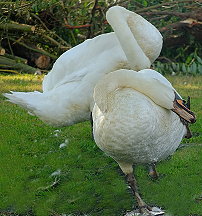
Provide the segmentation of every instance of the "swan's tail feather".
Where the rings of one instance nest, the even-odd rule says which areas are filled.
[[[32,92],[16,92],[10,91],[10,93],[5,93],[3,94],[8,100],[10,102],[18,105],[29,111],[29,113],[33,115],[35,110],[37,110],[37,102],[38,104],[40,99],[41,101],[41,93],[36,91]]]
[[[29,114],[37,116],[40,119],[47,124],[58,127],[63,126],[67,126],[83,121],[88,120],[90,114],[88,110],[88,106],[77,104],[73,102],[67,97],[66,100],[60,100],[61,96],[59,95],[64,95],[64,92],[55,92],[55,95],[47,93],[43,93],[35,91],[36,92],[12,92],[3,94],[9,101],[22,107],[27,110]]]

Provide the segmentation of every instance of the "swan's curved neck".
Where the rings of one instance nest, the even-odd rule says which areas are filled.
[[[133,12],[125,10],[123,12],[122,8],[116,7],[117,8],[112,8],[108,10],[107,15],[107,20],[112,27],[118,39],[123,50],[130,65],[131,69],[139,71],[139,70],[147,68],[150,68],[151,64],[150,60],[149,59],[145,54],[139,45],[129,26],[127,21],[130,15],[131,16],[135,14],[129,14]]]
[[[142,70],[138,72],[132,70],[128,70],[122,69],[108,74],[103,79],[98,82],[94,90],[94,99],[96,103],[99,107],[102,112],[106,112],[108,108],[108,95],[116,90],[116,89],[129,88],[133,89],[145,95],[154,101],[158,105],[167,109],[173,109],[173,101],[175,97],[174,94],[174,89],[170,83],[157,72],[153,70],[149,69]]]

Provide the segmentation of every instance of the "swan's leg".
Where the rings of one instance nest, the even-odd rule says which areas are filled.
[[[138,204],[139,210],[140,208],[140,213],[145,213],[147,215],[151,215],[150,212],[152,210],[151,207],[148,206],[142,199],[139,193],[138,194],[137,182],[133,174],[134,173],[130,173],[126,175],[127,181],[133,192]]]
[[[94,141],[93,126],[93,122],[92,111],[90,115],[91,131],[92,139]]]
[[[138,192],[137,182],[134,176],[133,171],[133,167],[131,163],[121,162],[123,161],[117,161],[121,169],[126,176],[127,181],[132,190],[138,205],[140,213],[143,213],[145,216],[164,215],[164,212],[160,209],[155,207],[155,210],[146,204],[143,200]]]
[[[127,181],[132,190],[136,200],[137,200],[138,208],[139,206],[140,213],[145,213],[145,215],[149,216],[151,212],[152,209],[143,201],[139,193],[138,192],[137,182],[134,176],[133,171],[133,167],[131,163],[126,163],[121,161],[117,161],[119,165],[123,172],[126,176]]]
[[[148,164],[149,174],[149,175],[152,179],[157,180],[159,176],[157,170],[156,172],[156,168],[155,163],[150,163],[152,164]]]

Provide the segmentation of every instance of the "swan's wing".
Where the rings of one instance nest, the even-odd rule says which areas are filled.
[[[100,35],[92,39],[89,39],[62,54],[56,61],[53,66],[52,70],[44,77],[43,84],[43,91],[47,91],[52,89],[62,81],[66,82],[70,81],[75,80],[75,81],[85,76],[86,75],[83,71],[83,70],[81,69],[89,67],[87,66],[92,63],[92,61],[96,62],[96,58],[103,54],[102,53],[106,51],[106,49],[110,50],[112,47],[116,46],[117,42],[116,38],[114,33],[110,33],[106,34]]]
[[[64,77],[62,80],[55,84],[54,88],[56,88],[62,85],[63,85],[74,82],[79,82],[85,77],[88,72],[88,69],[86,68],[84,68],[80,70],[75,73],[68,74],[65,76]]]

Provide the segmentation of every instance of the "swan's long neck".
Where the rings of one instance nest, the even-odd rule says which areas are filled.
[[[174,94],[174,90],[171,84],[157,72],[151,69],[147,69],[137,72],[130,70],[121,69],[114,72],[107,74],[103,79],[99,81],[94,90],[94,98],[95,102],[98,106],[102,112],[107,112],[108,108],[108,98],[111,92],[113,92],[117,89],[126,88],[130,88],[135,90],[147,96],[154,101],[158,105],[167,109],[173,109],[173,101],[175,97]]]
[[[106,15],[107,19],[107,20],[112,27],[118,39],[123,50],[130,65],[131,69],[139,71],[139,70],[147,68],[150,68],[151,64],[150,60],[149,59],[145,54],[139,45],[129,26],[127,21],[129,16],[131,12],[124,9],[120,7],[114,7],[109,9]]]

